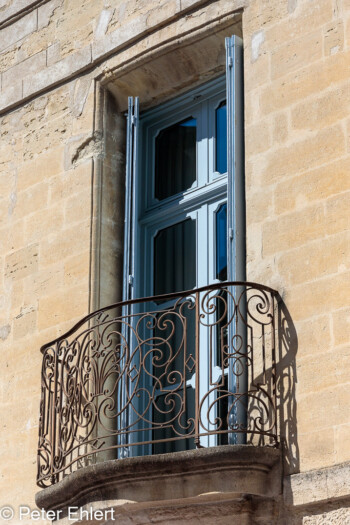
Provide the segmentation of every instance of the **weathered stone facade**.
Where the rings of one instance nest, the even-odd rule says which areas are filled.
[[[40,346],[60,335],[90,311],[121,299],[124,150],[123,124],[127,95],[141,95],[141,109],[149,108],[224,72],[224,37],[235,33],[243,38],[244,52],[247,279],[277,288],[287,306],[297,335],[292,334],[283,370],[291,398],[288,414],[283,414],[284,491],[268,506],[245,500],[183,503],[160,508],[121,510],[119,523],[273,523],[295,525],[350,523],[350,398],[349,393],[350,369],[350,4],[349,0],[167,0],[160,2],[140,0],[0,0],[0,397],[1,431],[0,464],[0,506],[34,505],[41,359]]]

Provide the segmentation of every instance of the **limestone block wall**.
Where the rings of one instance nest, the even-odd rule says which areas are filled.
[[[251,2],[244,14],[243,30],[245,41],[246,146],[248,275],[252,279],[268,282],[282,293],[296,328],[298,340],[296,378],[298,462],[302,471],[327,466],[350,459],[349,432],[350,331],[349,304],[350,268],[349,215],[350,193],[349,121],[348,114],[350,89],[349,74],[350,3],[327,0],[314,2],[292,1]]]
[[[111,296],[101,276],[109,274],[96,247],[101,236],[105,250],[115,232],[111,257],[119,267],[121,258],[120,215],[107,224],[102,222],[103,210],[111,210],[110,194],[120,199],[123,181],[120,177],[103,192],[105,181],[113,181],[113,172],[121,173],[123,162],[122,124],[110,119],[111,113],[121,120],[123,82],[120,74],[167,49],[175,49],[194,34],[209,33],[222,37],[241,18],[234,31],[243,33],[244,53],[247,238],[247,278],[279,289],[297,331],[291,343],[288,370],[293,386],[293,412],[286,434],[285,497],[288,512],[278,520],[287,523],[294,512],[296,523],[326,523],[324,502],[333,500],[332,517],[344,516],[350,500],[349,492],[341,483],[350,454],[350,358],[350,212],[350,116],[350,0],[166,0],[162,2],[139,0],[0,0],[0,455],[0,505],[34,505],[40,376],[40,345],[56,337],[104,300],[118,298],[118,283]],[[307,490],[320,475],[330,476],[343,488],[312,493]],[[174,94],[174,78],[166,77],[159,92],[166,98]],[[146,81],[133,87],[146,89],[148,105],[156,104]],[[195,81],[204,81],[207,74],[204,69]]]
[[[91,101],[86,113],[78,117],[72,114],[73,101],[72,86],[66,85],[8,114],[1,119],[0,183],[1,187],[1,229],[0,233],[1,255],[0,327],[1,349],[0,357],[1,375],[1,455],[0,498],[3,504],[10,502],[15,505],[25,502],[33,505],[35,470],[35,455],[38,427],[38,408],[41,361],[39,347],[64,331],[88,311],[89,305],[90,232],[92,160],[88,158],[80,162],[72,162],[69,148],[74,137],[91,128]],[[93,90],[87,97],[93,98]]]

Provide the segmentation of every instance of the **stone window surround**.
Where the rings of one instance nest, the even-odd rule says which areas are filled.
[[[177,0],[174,13],[158,21],[149,28],[147,24],[147,14],[143,14],[124,25],[111,33],[107,34],[55,63],[44,68],[35,74],[30,74],[18,79],[17,84],[0,92],[0,115],[4,114],[22,104],[29,101],[46,92],[70,81],[80,75],[91,73],[94,78],[103,84],[107,69],[109,75],[115,75],[116,68],[120,72],[124,67],[129,68],[130,63],[120,64],[120,55],[133,46],[155,35],[167,26],[185,21],[194,13],[208,6],[220,4],[220,0]],[[151,53],[155,55],[163,49],[167,44],[171,46],[181,43],[185,39],[198,38],[198,34],[228,23],[232,23],[233,18],[240,23],[243,8],[247,5],[247,0],[233,0],[232,5],[216,16],[214,20],[204,22],[197,27],[191,22],[188,30],[184,31],[184,35],[167,37],[162,34],[160,40],[153,48]],[[0,29],[6,32],[5,39],[17,32],[16,21],[23,25],[23,18],[28,15],[55,0],[32,1],[23,9],[15,10],[10,6],[0,19]],[[136,64],[137,58],[144,60],[148,53],[143,48],[138,57],[134,56],[131,61]],[[29,32],[41,30],[37,22]],[[27,35],[19,35],[15,38],[24,39]],[[11,16],[5,17],[7,10]]]
[[[122,265],[121,252],[124,216],[121,212],[118,218],[114,217],[115,207],[123,208],[122,196],[124,187],[125,169],[123,157],[116,155],[117,150],[122,150],[125,140],[125,128],[124,115],[128,96],[141,95],[141,109],[149,108],[222,74],[225,70],[225,36],[230,36],[234,33],[241,36],[241,12],[201,28],[177,40],[176,45],[168,43],[120,68],[101,72],[95,79],[95,115],[92,136],[98,147],[94,157],[92,227],[91,311],[121,299]],[[69,505],[83,505],[92,503],[99,508],[104,507],[107,500],[124,500],[151,503],[157,500],[195,500],[206,492],[217,492],[220,497],[241,499],[244,493],[269,498],[278,496],[281,489],[281,451],[270,447],[237,446],[233,445],[155,456],[149,456],[107,461],[80,469],[53,486],[43,490],[37,494],[37,504],[40,508],[53,509],[65,508]],[[176,68],[172,67],[172,63],[179,60],[187,65],[176,78],[172,76]],[[188,488],[181,494],[174,489],[179,486]],[[115,250],[111,249],[110,239],[116,239]],[[159,492],[163,485],[167,488],[160,499]],[[111,272],[110,268],[115,266],[117,260],[118,271]],[[206,478],[208,487],[204,490],[203,483]]]
[[[190,33],[178,39],[176,44],[169,42],[132,60],[123,66],[104,70],[95,80],[95,125],[90,138],[99,142],[100,153],[94,157],[93,189],[91,282],[90,307],[91,312],[104,306],[122,300],[122,270],[124,219],[123,213],[115,214],[115,202],[119,211],[124,209],[125,162],[124,158],[125,136],[125,114],[128,96],[140,96],[140,111],[157,105],[201,84],[221,75],[225,72],[225,37],[234,34],[241,36],[241,11]],[[117,266],[117,271],[112,275],[109,269]],[[115,239],[114,252],[111,248],[111,239]],[[183,68],[178,68],[179,63],[186,64]],[[172,67],[176,60],[177,67]],[[115,153],[119,147],[119,154]]]

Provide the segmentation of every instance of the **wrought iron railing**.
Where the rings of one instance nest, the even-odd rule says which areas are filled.
[[[41,349],[43,354],[38,456],[38,485],[44,487],[57,482],[72,471],[95,462],[137,455],[155,454],[221,444],[248,443],[259,445],[276,445],[278,441],[276,410],[276,315],[278,295],[274,290],[254,283],[222,283],[195,290],[119,303],[102,309],[86,317],[67,333]]]

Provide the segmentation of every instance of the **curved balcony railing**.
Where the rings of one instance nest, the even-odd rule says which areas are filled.
[[[88,315],[63,336],[41,348],[43,354],[38,456],[38,485],[43,488],[57,482],[72,471],[95,462],[132,456],[179,451],[198,447],[240,443],[260,445],[278,445],[276,409],[276,314],[279,294],[270,288],[249,282],[228,282],[190,291],[146,298],[115,304]]]

